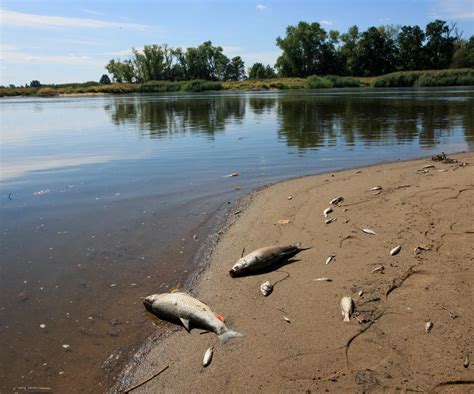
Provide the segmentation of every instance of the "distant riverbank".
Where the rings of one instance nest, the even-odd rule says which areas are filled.
[[[474,86],[474,69],[448,69],[446,70],[436,70],[398,72],[375,77],[311,76],[307,78],[281,78],[259,79],[248,79],[240,81],[227,81],[223,82],[198,80],[190,81],[153,81],[145,83],[122,83],[100,84],[96,82],[88,82],[80,84],[45,85],[38,87],[18,87],[0,88],[0,97],[25,96],[52,97],[62,95],[126,94],[137,93],[157,93],[182,91],[187,92],[215,91],[224,90],[254,91],[269,90],[309,89],[373,87],[426,87],[449,86]]]

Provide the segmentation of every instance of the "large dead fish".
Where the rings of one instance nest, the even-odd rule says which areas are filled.
[[[214,313],[207,305],[187,294],[179,292],[174,293],[154,294],[147,297],[143,301],[146,308],[157,315],[157,316],[166,320],[180,320],[184,327],[189,331],[192,326],[214,332],[218,335],[219,339],[224,343],[233,338],[244,336],[241,333],[231,330],[225,325],[221,316]]]
[[[247,273],[257,271],[268,267],[282,259],[291,257],[304,250],[310,249],[310,247],[302,248],[298,242],[298,244],[286,245],[276,245],[260,248],[242,257],[237,261],[229,272],[231,277],[235,277],[247,274]]]

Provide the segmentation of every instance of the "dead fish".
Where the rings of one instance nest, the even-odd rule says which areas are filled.
[[[329,255],[326,260],[325,263],[327,265],[337,256],[335,255]]]
[[[313,279],[313,281],[323,281],[332,282],[332,279],[326,277],[323,277],[319,278]]]
[[[428,333],[430,332],[433,326],[433,323],[430,321],[428,321],[425,325],[425,332]]]
[[[336,205],[344,201],[344,197],[340,196],[333,198],[330,202],[331,205]]]
[[[424,166],[421,168],[424,170],[431,168],[435,168],[435,166],[433,165],[429,164]]]
[[[288,323],[291,323],[291,321],[288,317],[284,316],[283,315],[283,319]]]
[[[374,273],[379,272],[383,273],[385,268],[383,267],[385,266],[379,266],[375,267],[374,269],[372,269],[371,273]]]
[[[329,224],[337,220],[337,218],[330,218],[326,220],[325,219],[325,224]]]
[[[358,293],[358,296],[361,297],[364,293],[365,292],[361,289]]]
[[[279,219],[277,223],[281,225],[289,224],[290,223],[290,219],[281,219],[280,221]]]
[[[465,356],[463,364],[464,368],[468,368],[470,364],[470,361],[469,354],[465,354],[467,355]]]
[[[192,325],[216,333],[221,341],[224,343],[233,338],[244,336],[241,333],[231,330],[225,325],[221,316],[216,314],[205,304],[193,297],[185,293],[180,292],[155,294],[146,297],[143,302],[147,310],[156,314],[157,316],[166,320],[180,320],[188,332]]]
[[[211,363],[213,355],[213,346],[210,346],[206,351],[204,355],[202,365],[203,363],[203,367],[206,367]]]
[[[399,253],[401,249],[401,247],[402,246],[398,245],[397,246],[391,249],[390,251],[390,255],[393,256]]]
[[[378,235],[371,229],[365,228],[361,230],[363,231],[363,232],[367,234],[374,235]]]
[[[303,247],[299,244],[283,245],[275,245],[261,248],[254,251],[241,258],[237,261],[229,272],[230,276],[233,277],[244,275],[250,272],[257,271],[270,266],[283,258],[287,258],[295,256],[298,253],[304,250],[310,249],[310,247]]]
[[[350,322],[350,317],[353,311],[353,301],[351,297],[347,296],[344,297],[343,296],[340,303],[342,315],[344,316],[343,322]]]
[[[382,190],[382,187],[380,186],[377,186],[373,187],[369,190],[372,191],[377,191]]]
[[[273,290],[273,286],[270,281],[265,281],[260,287],[261,292],[265,297],[271,294]]]
[[[329,214],[329,213],[333,212],[332,208],[328,207],[329,208],[326,208],[323,212],[325,218],[327,218]]]
[[[233,172],[235,173],[230,173],[230,174],[223,176],[226,177],[234,177],[239,176],[239,173]]]

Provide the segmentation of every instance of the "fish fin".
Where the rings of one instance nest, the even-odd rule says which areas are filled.
[[[185,328],[189,333],[190,330],[190,323],[189,319],[179,318]]]
[[[299,242],[294,246],[296,247],[298,251],[302,251],[310,249],[312,249],[311,245],[310,247],[305,247],[301,246],[301,243]]]
[[[347,314],[344,316],[344,320],[342,321],[346,322],[350,322],[350,319],[349,314]]]
[[[225,319],[222,315],[215,313],[216,318],[222,322],[225,322]]]
[[[238,337],[242,337],[245,336],[241,333],[232,330],[228,330],[218,335],[218,336],[220,340],[223,344],[229,341],[230,339]]]

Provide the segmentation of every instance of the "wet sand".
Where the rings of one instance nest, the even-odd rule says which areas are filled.
[[[208,268],[190,291],[225,317],[228,326],[245,334],[245,338],[237,338],[224,345],[216,344],[217,336],[195,329],[188,333],[181,327],[155,321],[158,327],[145,348],[124,371],[119,389],[123,390],[146,379],[168,364],[168,370],[133,392],[314,391],[418,390],[425,391],[436,388],[442,392],[467,392],[473,389],[474,372],[472,366],[464,367],[466,356],[474,359],[474,325],[472,287],[474,279],[474,153],[464,153],[452,157],[472,164],[462,168],[425,159],[381,165],[301,178],[276,184],[258,191],[242,202],[240,217],[231,223],[213,251]],[[266,245],[298,242],[314,248],[301,253],[275,272],[232,279],[227,272],[239,257],[244,247],[247,252]],[[356,313],[349,323],[343,323],[339,304],[342,296],[353,297]],[[343,196],[344,200],[331,215],[336,221],[326,225],[323,212],[334,196]],[[263,297],[258,287],[267,279],[274,283],[290,275],[276,285],[271,296]],[[205,349],[216,343],[212,364],[206,368],[201,367]],[[389,250],[401,244],[401,252],[392,257]],[[364,234],[363,228],[373,229],[378,235]],[[337,256],[326,266],[326,257],[332,253]],[[332,282],[313,281],[321,277],[330,277]],[[426,334],[425,327],[430,320],[433,324],[431,331]],[[280,219],[290,219],[287,225],[276,224]],[[374,186],[382,186],[382,191],[369,191]],[[413,251],[418,245],[423,247],[418,254]],[[384,271],[371,272],[381,265]]]

